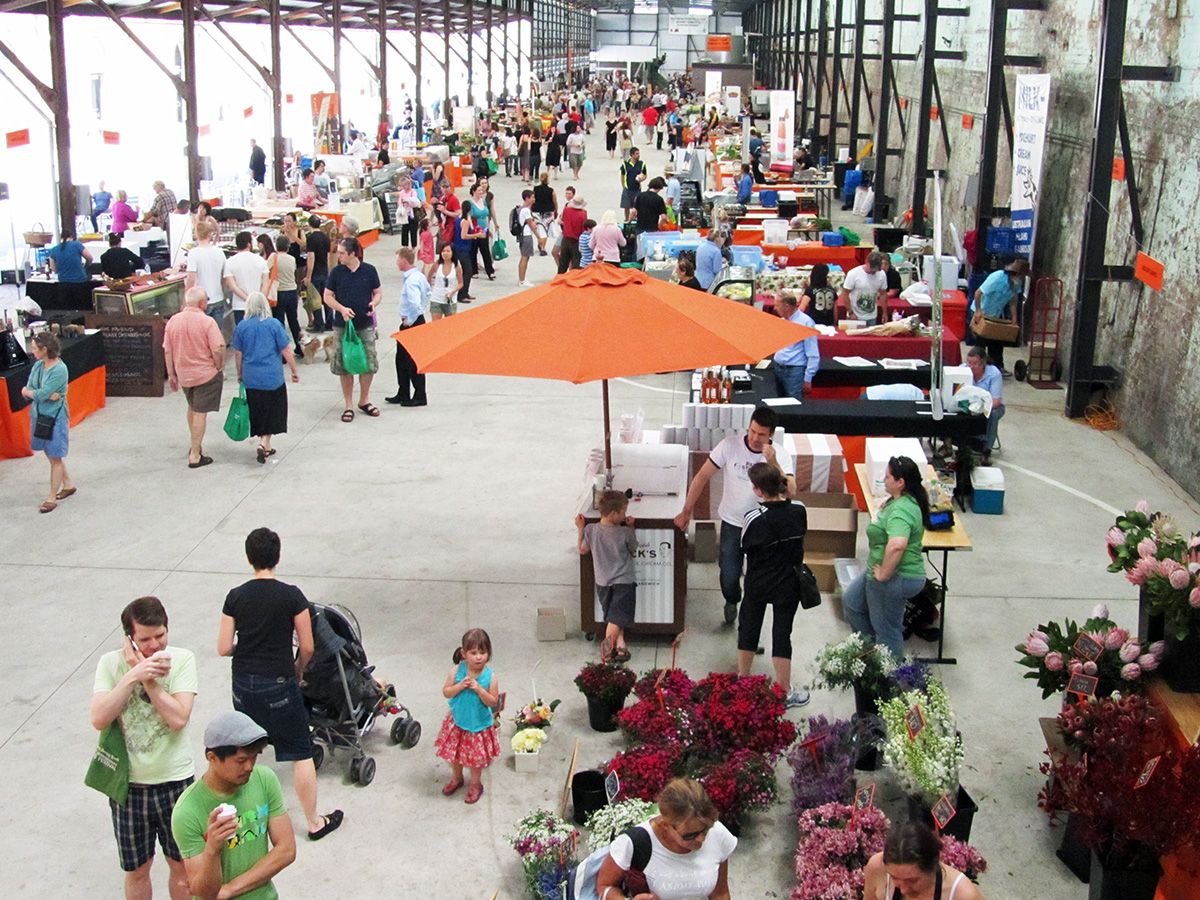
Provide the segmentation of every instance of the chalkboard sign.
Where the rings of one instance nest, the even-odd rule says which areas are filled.
[[[100,329],[104,343],[107,393],[112,396],[147,396],[160,397],[164,395],[165,363],[162,345],[165,321],[162,317],[155,315],[94,315],[85,317],[86,327]]]
[[[918,704],[914,704],[905,715],[909,739],[915,739],[926,726],[926,722],[924,718],[922,710]]]
[[[943,829],[956,814],[956,809],[948,796],[943,795],[934,805],[931,811],[935,823],[939,829]]]
[[[1095,695],[1095,692],[1098,685],[1098,677],[1078,673],[1071,676],[1066,689],[1068,693],[1075,693],[1081,698]]]
[[[1073,646],[1073,650],[1080,656],[1086,660],[1093,661],[1097,660],[1103,652],[1104,646],[1086,633],[1081,632]]]

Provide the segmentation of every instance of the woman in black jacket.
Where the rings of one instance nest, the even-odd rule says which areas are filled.
[[[742,532],[742,543],[747,565],[743,598],[738,615],[738,675],[748,677],[758,644],[767,605],[773,606],[772,637],[772,662],[777,683],[784,689],[788,708],[802,706],[810,699],[807,691],[793,691],[791,687],[791,634],[794,617],[800,602],[800,582],[795,568],[804,561],[804,539],[807,529],[807,515],[804,506],[790,502],[786,478],[779,469],[769,463],[755,463],[748,472],[752,487],[761,502],[759,507],[746,514]]]

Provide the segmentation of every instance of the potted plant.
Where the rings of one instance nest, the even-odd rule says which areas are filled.
[[[1200,843],[1200,751],[1194,746],[1180,748],[1169,732],[1165,710],[1141,695],[1090,698],[1066,706],[1057,720],[1069,745],[1080,755],[1052,754],[1040,770],[1051,777],[1039,797],[1039,806],[1050,815],[1052,824],[1069,812],[1077,813],[1077,837],[1092,850],[1092,898],[1134,900],[1154,898],[1162,856]]]
[[[909,796],[912,810],[932,819],[931,811],[943,796],[949,799],[955,810],[954,816],[942,830],[962,840],[968,840],[976,805],[958,781],[963,754],[961,740],[956,730],[953,711],[944,687],[935,679],[930,679],[924,690],[910,690],[881,704],[880,711],[886,730],[883,752],[885,763],[893,768],[901,785]]]
[[[588,846],[593,852],[609,845],[616,837],[629,828],[646,821],[657,812],[657,804],[639,799],[633,798],[614,803],[597,810],[587,817],[586,826],[589,831]]]
[[[529,727],[518,730],[514,735],[511,742],[516,770],[520,772],[538,772],[538,754],[547,737],[546,731],[540,728]]]
[[[869,642],[867,637],[859,633],[853,633],[845,640],[828,644],[819,652],[814,664],[815,676],[814,686],[832,689],[852,689],[855,695],[856,711],[860,716],[876,713],[878,702],[891,696],[894,692],[892,676],[897,666],[896,660],[886,648]]]
[[[800,837],[795,858],[795,868],[798,884],[791,896],[793,900],[860,900],[865,881],[863,869],[871,856],[882,850],[890,822],[877,807],[868,807],[852,815],[852,807],[835,801],[800,813],[798,824]]]
[[[1150,620],[1161,616],[1165,646],[1163,664],[1163,674],[1169,686],[1177,692],[1200,692],[1200,533],[1185,538],[1178,525],[1170,516],[1159,512],[1150,513],[1146,501],[1140,501],[1134,509],[1119,516],[1105,537],[1111,561],[1107,571],[1125,573],[1127,580],[1139,587],[1140,616]]]
[[[561,702],[558,698],[547,703],[540,698],[520,708],[513,720],[519,730],[530,728],[545,730],[547,739],[555,711]]]
[[[1094,608],[1091,617],[1081,625],[1069,619],[1062,624],[1052,622],[1038,626],[1016,649],[1021,655],[1018,663],[1033,670],[1024,674],[1025,678],[1034,679],[1042,690],[1042,699],[1064,692],[1071,676],[1077,673],[1098,677],[1095,696],[1107,696],[1119,691],[1124,693],[1144,690],[1147,675],[1158,669],[1163,651],[1162,641],[1148,645],[1109,619],[1107,606],[1100,604]],[[1095,660],[1083,659],[1075,648],[1081,634],[1087,634],[1103,649]]]
[[[573,866],[578,833],[574,827],[549,811],[539,808],[518,821],[515,832],[508,840],[520,857],[528,895],[535,900],[559,900],[562,896],[563,887]]]
[[[615,731],[617,727],[616,715],[621,709],[636,680],[635,674],[627,668],[609,663],[588,663],[575,678],[575,682],[587,701],[590,726],[595,730],[603,732]]]

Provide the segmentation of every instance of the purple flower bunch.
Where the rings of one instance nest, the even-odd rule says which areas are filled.
[[[798,819],[806,810],[832,802],[847,802],[853,796],[855,753],[851,737],[855,726],[848,720],[835,720],[831,724],[824,715],[808,719],[807,731],[788,753],[788,761],[792,768],[793,812]]]

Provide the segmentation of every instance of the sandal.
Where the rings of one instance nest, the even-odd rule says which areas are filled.
[[[463,785],[464,781],[462,779],[448,781],[442,788],[442,794],[445,796],[450,796],[457,792]]]
[[[319,840],[338,828],[342,823],[344,816],[343,811],[339,809],[329,814],[322,817],[325,823],[322,827],[315,832],[309,832],[308,835],[309,840],[314,841]]]
[[[612,661],[616,663],[624,663],[630,661],[631,655],[627,647],[617,647],[612,654]]]
[[[601,663],[604,664],[609,662],[613,655],[613,642],[611,638],[605,637],[601,643]]]
[[[57,503],[53,501],[45,501],[39,508],[39,513],[45,514],[53,511],[57,507]]]
[[[77,488],[74,487],[60,490],[56,495],[56,500],[63,500],[73,495],[77,492]]]
[[[258,464],[264,464],[268,455],[266,449],[260,445],[257,448],[256,457]]]
[[[477,802],[483,793],[483,785],[480,783],[474,783],[469,786],[465,797],[464,802],[468,804],[473,804]]]
[[[212,464],[213,460],[211,457],[201,455],[198,461],[194,463],[190,462],[188,463],[188,467],[193,469],[203,467]]]
[[[380,410],[369,402],[364,404],[360,404],[358,408],[365,414],[371,417],[378,417],[380,414]]]
[[[347,409],[342,413],[341,417],[341,421],[348,423],[353,421],[355,414],[353,410]]]

